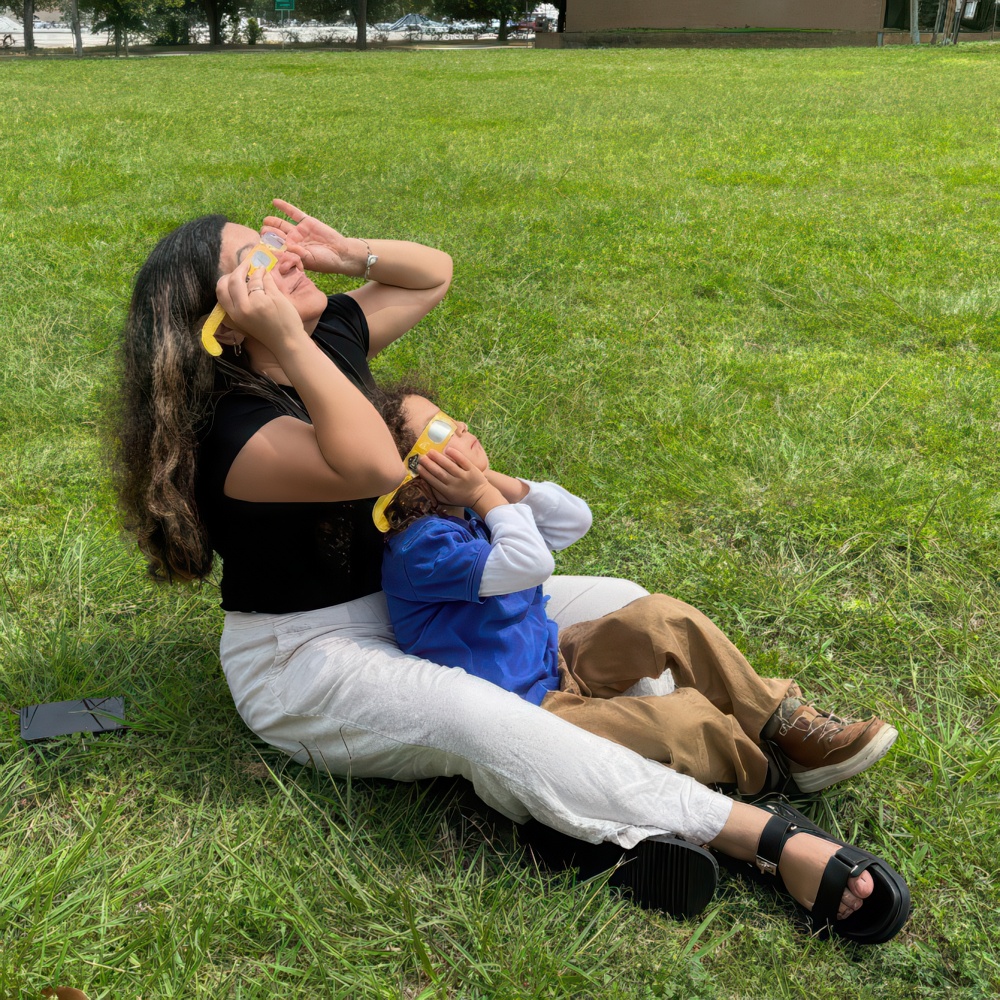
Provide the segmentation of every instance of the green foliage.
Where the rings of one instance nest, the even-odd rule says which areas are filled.
[[[20,743],[12,713],[0,734],[0,995],[37,996],[44,986],[77,986],[93,997],[231,997],[738,998],[977,1000],[1000,993],[998,828],[1000,659],[1000,465],[996,445],[1000,380],[999,48],[969,43],[952,48],[737,51],[258,53],[171,59],[12,62],[6,68],[1,156],[20,167],[0,177],[0,238],[18,249],[0,297],[0,700],[7,708],[92,694],[126,694],[131,732],[114,741],[65,739],[34,751]],[[446,302],[376,362],[379,376],[426,371],[447,408],[471,420],[497,467],[561,482],[593,504],[593,532],[557,558],[560,572],[622,575],[704,607],[767,675],[793,675],[828,708],[879,712],[902,732],[888,759],[811,803],[814,818],[892,860],[913,889],[914,918],[894,943],[870,950],[807,938],[778,898],[729,879],[700,925],[640,912],[603,887],[539,873],[519,856],[512,827],[447,782],[416,786],[333,778],[291,765],[253,738],[236,714],[218,663],[217,586],[154,588],[118,527],[100,442],[101,407],[134,271],[162,233],[191,216],[215,210],[256,225],[280,194],[354,235],[416,239],[448,249],[457,267]]]
[[[256,18],[252,17],[248,19],[246,30],[246,40],[249,45],[255,45],[265,36]]]
[[[192,24],[200,20],[204,16],[196,0],[162,0],[153,6],[145,18],[147,38],[155,45],[187,45],[193,41],[191,30]]]
[[[432,0],[432,11],[437,16],[462,21],[473,21],[488,22],[494,19],[505,21],[515,18],[524,11],[524,6],[516,0]]]
[[[116,50],[123,44],[127,47],[129,36],[134,36],[146,32],[149,6],[142,0],[92,0],[92,6],[88,8],[93,15],[92,30],[96,33],[107,31],[114,35]]]

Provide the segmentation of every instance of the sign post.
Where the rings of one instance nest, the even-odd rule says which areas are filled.
[[[276,12],[283,12],[280,20],[283,24],[287,19],[287,12],[295,10],[295,0],[274,0],[274,8]],[[282,47],[284,47],[284,33],[282,36]]]

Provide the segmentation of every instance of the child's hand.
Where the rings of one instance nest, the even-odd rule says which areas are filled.
[[[507,502],[499,491],[487,479],[485,473],[475,466],[468,457],[456,449],[447,449],[444,453],[432,451],[421,456],[418,467],[418,475],[428,483],[439,500],[447,505],[472,508],[481,516],[491,509]]]

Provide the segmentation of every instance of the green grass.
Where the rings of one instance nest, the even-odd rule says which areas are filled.
[[[132,731],[118,741],[60,741],[37,753],[19,742],[13,713],[0,730],[0,996],[36,997],[44,985],[80,986],[93,998],[276,997],[983,998],[1000,992],[998,818],[1000,772],[997,407],[1000,336],[1000,48],[975,45],[921,50],[310,53],[4,64],[0,236],[6,251],[0,298],[0,703],[8,707],[102,693],[127,695]],[[457,274],[447,302],[377,364],[387,377],[416,367],[431,376],[447,409],[471,418],[500,468],[558,480],[592,501],[595,531],[559,558],[560,572],[613,573],[677,595],[711,613],[765,673],[795,676],[828,706],[881,713],[901,730],[897,747],[879,767],[822,795],[815,817],[891,859],[913,888],[913,920],[892,944],[865,951],[804,936],[782,901],[730,880],[701,923],[676,923],[621,902],[604,887],[540,874],[520,861],[512,828],[453,786],[341,781],[290,765],[251,737],[234,712],[216,657],[221,620],[215,586],[155,590],[118,527],[100,449],[100,413],[133,273],[159,234],[197,213],[220,211],[254,225],[279,194],[351,234],[419,239],[452,252]]]

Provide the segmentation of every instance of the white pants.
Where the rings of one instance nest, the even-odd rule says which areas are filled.
[[[310,763],[334,774],[412,780],[437,776],[464,775],[486,803],[520,823],[530,816],[555,829],[591,843],[610,841],[628,848],[645,838],[668,833],[702,844],[715,838],[728,818],[732,802],[687,777],[583,730],[482,679],[402,653],[396,645],[382,593],[341,605],[308,612],[279,615],[227,613],[221,644],[221,662],[239,713],[253,733],[303,763]],[[636,584],[611,578],[552,577],[546,587],[549,615],[562,626],[602,616],[647,593]]]

